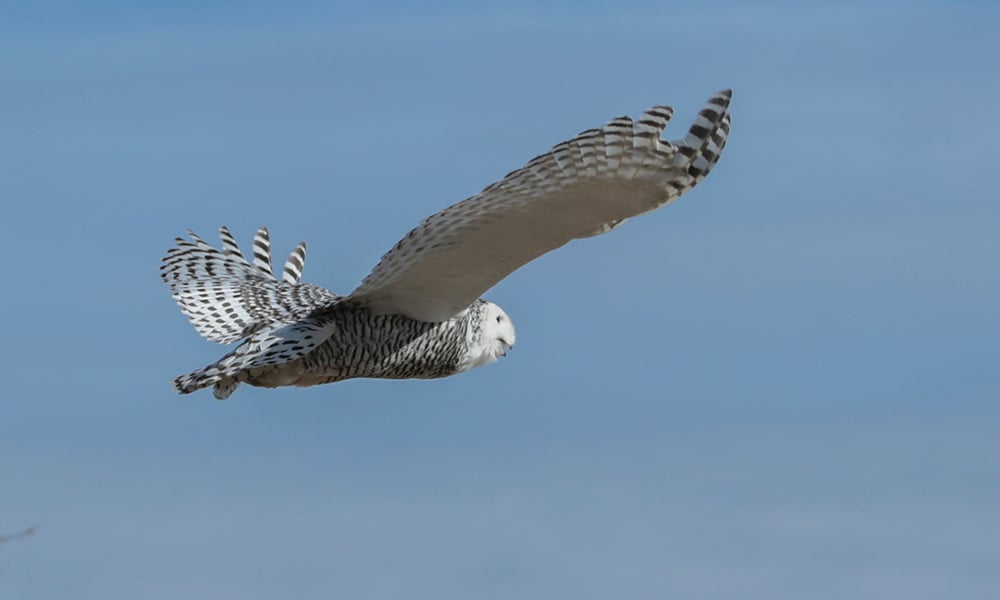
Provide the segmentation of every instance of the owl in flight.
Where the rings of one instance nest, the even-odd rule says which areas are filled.
[[[229,229],[221,227],[221,251],[190,231],[190,240],[179,238],[163,260],[161,275],[183,312],[203,337],[224,344],[242,342],[216,362],[173,380],[174,389],[183,394],[212,386],[216,399],[227,399],[241,383],[266,387],[318,385],[353,378],[439,378],[493,362],[514,347],[516,330],[504,310],[479,296],[522,265],[571,241],[608,232],[626,219],[666,205],[693,187],[712,170],[725,145],[730,128],[730,89],[712,95],[682,140],[664,141],[660,136],[673,112],[668,106],[654,106],[635,121],[623,116],[559,144],[480,192],[427,218],[389,250],[356,289],[346,296],[300,281],[307,246],[301,242],[288,257],[279,279],[273,275],[268,230],[260,228],[253,239],[252,262],[245,259]]]

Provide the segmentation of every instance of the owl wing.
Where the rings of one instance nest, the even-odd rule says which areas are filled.
[[[252,251],[253,263],[244,257],[232,233],[224,225],[220,230],[222,249],[216,249],[191,231],[191,241],[177,237],[175,245],[162,260],[161,275],[181,309],[202,336],[212,341],[227,344],[267,330],[304,319],[318,309],[333,305],[341,298],[336,293],[314,285],[300,282],[306,254],[306,243],[299,243],[285,263],[280,282],[272,273],[270,237],[267,228],[260,228],[254,237]]]
[[[635,123],[628,117],[617,117],[601,128],[588,130],[556,146],[477,194],[428,217],[387,252],[349,298],[365,303],[377,312],[402,314],[423,321],[443,321],[461,312],[486,291],[522,265],[573,240],[608,232],[626,219],[653,210],[679,197],[703,179],[716,163],[724,147],[730,128],[730,89],[716,93],[703,108],[684,138],[671,142],[659,139],[672,114],[671,107],[653,106]]]

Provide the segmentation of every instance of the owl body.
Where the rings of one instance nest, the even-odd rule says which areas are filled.
[[[336,331],[313,350],[292,362],[241,369],[228,376],[217,373],[213,366],[177,379],[178,389],[183,392],[204,387],[210,383],[216,387],[217,397],[241,383],[263,387],[310,386],[357,378],[402,379],[432,379],[450,376],[493,361],[505,355],[515,342],[514,329],[505,313],[495,305],[484,300],[477,300],[467,311],[446,321],[435,323],[415,320],[401,315],[379,314],[360,306],[335,306],[320,312],[315,317]]]

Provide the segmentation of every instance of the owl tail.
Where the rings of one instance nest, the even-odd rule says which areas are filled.
[[[249,337],[222,358],[210,365],[174,379],[173,385],[178,392],[184,394],[212,386],[217,399],[226,399],[236,389],[240,381],[249,381],[259,386],[290,385],[297,379],[297,374],[291,374],[291,379],[276,384],[274,378],[282,366],[299,359],[311,352],[336,331],[337,322],[321,313],[288,325],[257,333]]]

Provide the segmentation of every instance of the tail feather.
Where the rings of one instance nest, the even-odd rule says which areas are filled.
[[[190,393],[210,386],[214,386],[214,394],[217,399],[225,399],[238,387],[240,374],[252,369],[273,367],[295,361],[312,351],[335,332],[336,322],[318,314],[284,326],[254,334],[215,363],[187,374],[176,377],[173,382],[175,390],[182,394]]]

